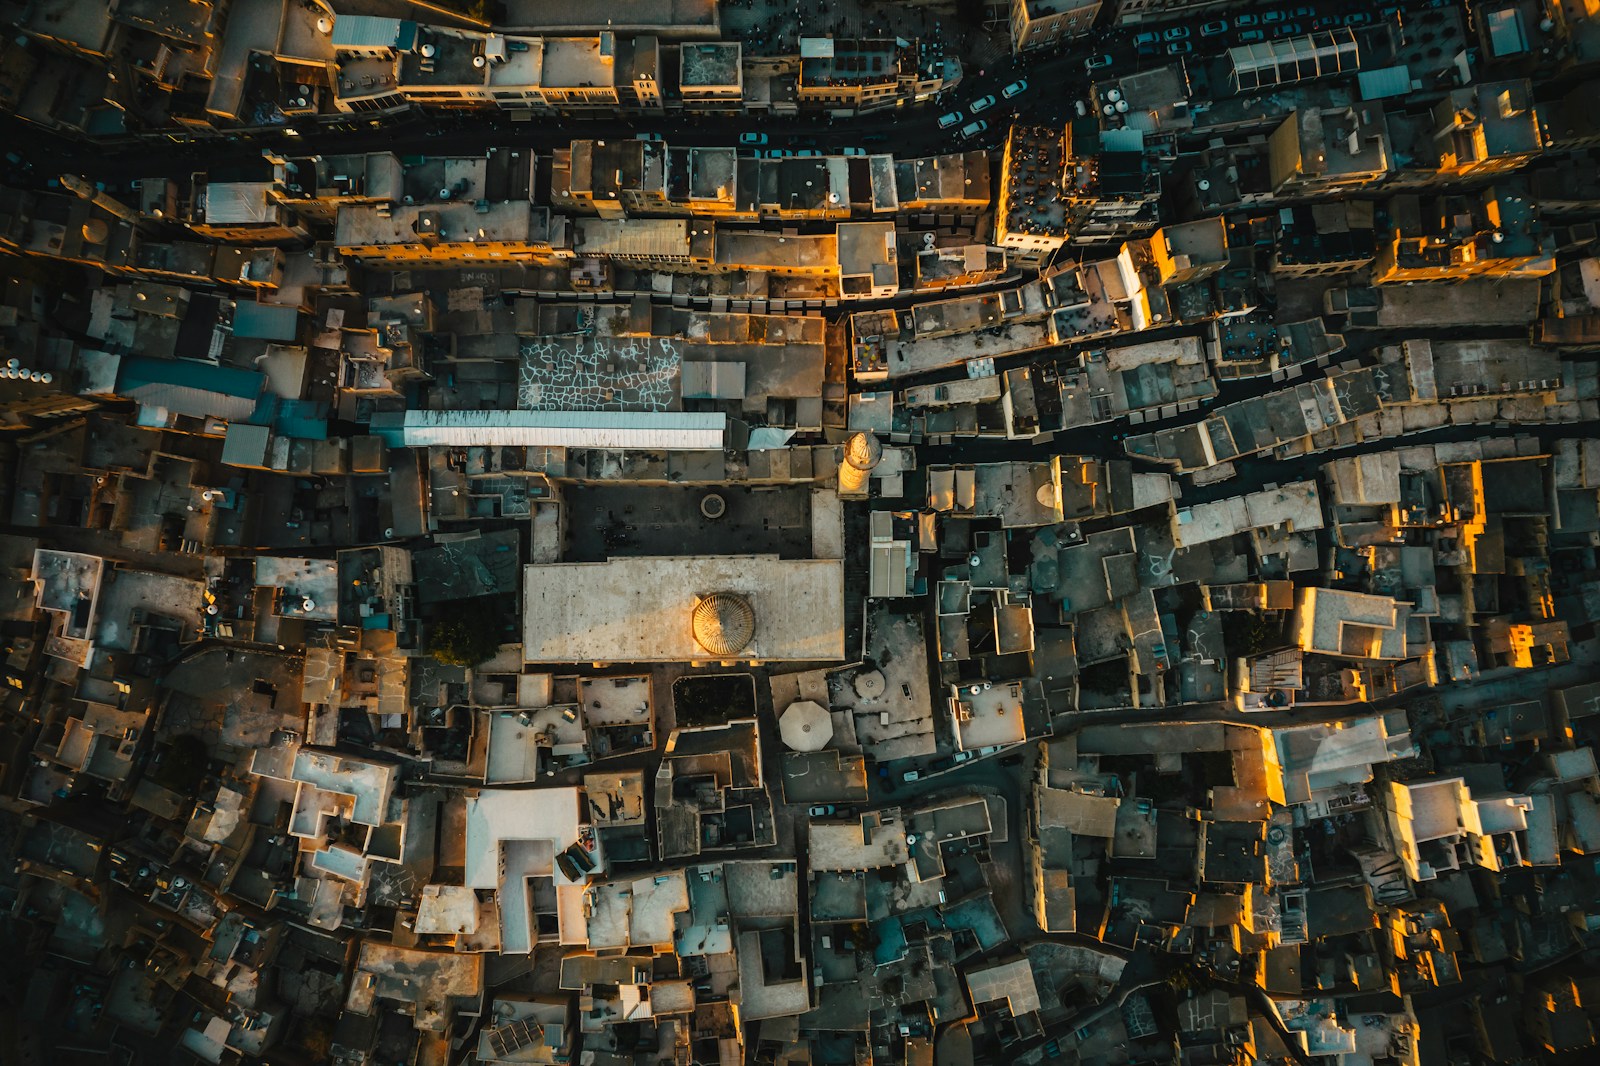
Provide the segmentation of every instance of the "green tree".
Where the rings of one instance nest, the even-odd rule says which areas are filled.
[[[497,653],[501,640],[499,613],[490,603],[463,601],[447,605],[429,628],[428,653],[439,662],[466,667],[474,666],[491,658]]]

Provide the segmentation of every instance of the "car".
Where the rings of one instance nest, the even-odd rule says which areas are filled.
[[[1166,53],[1170,55],[1183,55],[1193,52],[1194,48],[1192,42],[1186,41],[1169,42],[1166,46]]]
[[[662,139],[661,134],[654,132],[641,132],[636,134],[636,139],[642,141],[659,141]]]
[[[1259,22],[1257,15],[1250,13],[1244,13],[1235,16],[1233,20],[1233,25],[1237,28],[1243,28],[1256,26]]]
[[[965,139],[970,139],[979,135],[988,129],[987,121],[979,120],[968,124],[961,129],[960,136]]]
[[[953,764],[958,765],[969,761],[974,757],[972,752],[967,750],[963,750],[954,753],[951,758]]]
[[[1284,37],[1300,35],[1303,31],[1299,23],[1282,23],[1276,26],[1273,31],[1275,37]]]
[[[1001,94],[1004,99],[1012,99],[1027,90],[1028,86],[1028,82],[1023,78],[1009,84],[1002,89]]]
[[[821,151],[813,149],[800,149],[791,153],[797,157],[819,157],[823,155]]]
[[[846,147],[841,150],[841,154],[845,156],[864,156],[868,154],[865,149],[858,147]]]
[[[1160,43],[1160,35],[1154,32],[1146,31],[1136,35],[1133,41],[1134,46],[1140,49],[1153,48]]]
[[[1203,24],[1200,28],[1200,35],[1205,37],[1214,36],[1225,34],[1229,31],[1230,27],[1229,23],[1225,20],[1215,20]]]
[[[1343,17],[1342,24],[1347,27],[1355,27],[1367,25],[1373,21],[1372,15],[1367,12],[1354,12]]]
[[[1286,21],[1288,17],[1284,12],[1274,10],[1262,12],[1260,18],[1262,23],[1268,25],[1281,22]]]
[[[913,769],[902,772],[901,780],[906,783],[915,782],[921,778],[921,771],[917,769]]]
[[[808,812],[809,816],[815,818],[828,817],[837,813],[837,807],[833,804],[818,804],[810,807]]]
[[[1087,70],[1091,71],[1108,68],[1113,64],[1113,58],[1108,54],[1102,54],[1086,58],[1085,65]]]
[[[1310,19],[1315,17],[1316,13],[1315,8],[1308,6],[1300,6],[1293,9],[1288,13],[1290,17],[1296,19]]]
[[[1262,30],[1256,29],[1249,29],[1240,33],[1238,39],[1241,44],[1262,42],[1266,39],[1266,35]]]
[[[993,106],[996,102],[996,97],[991,94],[984,96],[972,101],[970,105],[970,112],[975,115]]]
[[[1163,35],[1163,39],[1167,41],[1174,41],[1186,39],[1190,36],[1188,26],[1179,25],[1168,28]]]
[[[746,132],[740,135],[739,140],[741,144],[748,145],[763,145],[767,144],[769,140],[768,135],[761,133]]]
[[[954,111],[941,116],[938,120],[938,125],[940,129],[947,129],[957,125],[963,120],[964,116],[961,111]]]

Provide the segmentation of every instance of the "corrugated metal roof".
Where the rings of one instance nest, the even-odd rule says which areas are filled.
[[[726,415],[672,412],[461,411],[415,411],[379,413],[372,418],[372,431],[392,447],[461,446],[543,446],[550,447],[688,450],[721,449],[725,441]]]
[[[273,187],[271,182],[224,182],[207,184],[205,192],[205,223],[210,224],[260,224],[272,218],[268,194]]]
[[[292,341],[296,339],[299,313],[298,307],[291,306],[267,305],[241,299],[236,305],[233,320],[233,332],[236,337],[282,341]]]
[[[1408,68],[1403,64],[1385,68],[1363,71],[1358,74],[1358,85],[1363,100],[1374,100],[1403,95],[1411,92],[1411,81]]]
[[[1490,36],[1491,50],[1496,58],[1519,54],[1529,50],[1529,44],[1524,28],[1520,10],[1514,7],[1487,13],[1486,18]]]
[[[332,35],[332,43],[335,48],[409,48],[415,37],[415,22],[388,17],[359,15],[340,15],[336,19]]]
[[[128,356],[121,361],[116,388],[117,393],[146,405],[193,417],[216,417],[232,420],[246,419],[255,409],[266,381],[263,374],[194,360]]]

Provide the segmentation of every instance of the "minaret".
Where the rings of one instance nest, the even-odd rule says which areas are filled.
[[[870,473],[882,459],[882,445],[870,431],[860,431],[851,436],[845,444],[843,460],[840,464],[838,478],[838,496],[845,498],[865,498],[869,493]]]
[[[139,213],[113,197],[101,191],[92,183],[79,175],[63,174],[59,177],[63,186],[81,198],[89,201],[103,210],[132,224],[138,224],[141,220]]]

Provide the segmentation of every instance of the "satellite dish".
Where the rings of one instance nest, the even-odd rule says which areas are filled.
[[[326,34],[332,33],[333,23],[331,19],[326,17],[319,17],[316,22],[316,27],[319,33]]]

